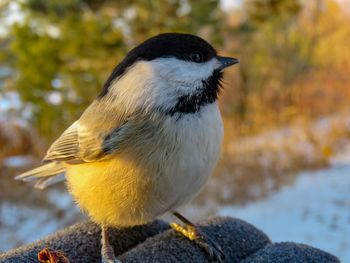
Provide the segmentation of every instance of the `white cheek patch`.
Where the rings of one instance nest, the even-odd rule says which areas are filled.
[[[173,107],[181,96],[190,95],[197,92],[203,87],[203,80],[208,79],[219,65],[218,59],[214,58],[204,63],[197,63],[189,61],[185,61],[174,58],[161,58],[150,61],[140,61],[136,63],[119,79],[115,80],[112,84],[109,92],[110,96],[116,99],[113,103],[115,106],[124,110],[126,115],[130,112],[137,108],[141,108],[147,111],[155,107],[160,107],[164,109],[169,109]]]
[[[161,58],[148,62],[154,68],[158,75],[168,81],[189,83],[193,83],[197,81],[201,81],[206,79],[211,76],[213,72],[219,65],[219,61],[215,58],[203,63],[197,63],[190,61],[186,61],[171,57],[172,58]]]
[[[193,94],[199,92],[200,89],[204,88],[203,81],[204,80],[208,79],[219,66],[219,61],[215,58],[203,63],[197,63],[190,61],[181,60],[173,57],[167,58],[160,58],[150,61],[144,62],[153,69],[155,75],[159,81],[163,83],[163,87],[157,93],[161,96],[157,96],[157,100],[162,102],[167,100],[171,106],[177,101],[179,97]],[[160,86],[156,87],[160,89]]]

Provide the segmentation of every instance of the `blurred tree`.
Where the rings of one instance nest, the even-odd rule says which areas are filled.
[[[310,43],[310,35],[305,36],[298,23],[298,20],[304,7],[299,1],[291,0],[277,1],[279,0],[247,0],[243,2],[243,7],[245,11],[245,18],[241,20],[240,24],[231,29],[231,35],[238,39],[241,43],[237,45],[241,60],[240,69],[240,84],[238,90],[238,98],[233,105],[240,122],[244,121],[249,113],[258,111],[266,115],[266,108],[271,109],[274,113],[279,112],[281,104],[285,105],[285,101],[282,102],[280,95],[286,93],[282,91],[287,87],[301,74],[311,67],[312,61],[310,57],[307,53],[307,48]]]
[[[223,18],[219,0],[208,1],[204,0],[195,1],[189,0],[145,0],[119,1],[105,0],[101,1],[83,0],[29,0],[16,2],[21,6],[24,20],[11,26],[9,35],[10,47],[7,51],[11,58],[7,60],[15,73],[15,80],[9,88],[18,91],[24,103],[32,104],[33,112],[33,124],[49,141],[54,138],[81,114],[82,110],[89,104],[96,95],[113,68],[123,57],[131,47],[151,36],[166,31],[195,33],[209,33],[206,37],[217,43],[221,41],[219,28],[223,27]]]
[[[167,31],[187,32],[202,35],[219,47],[224,45],[227,52],[241,59],[239,70],[232,71],[232,78],[228,83],[235,83],[234,87],[223,90],[226,94],[222,97],[224,113],[237,128],[243,124],[258,130],[265,126],[267,119],[272,123],[284,122],[297,113],[296,105],[310,105],[310,101],[299,103],[302,97],[311,86],[304,83],[302,88],[296,89],[296,85],[306,82],[311,75],[323,68],[323,74],[331,67],[338,72],[342,71],[342,79],[347,73],[350,50],[347,44],[349,40],[349,15],[339,5],[337,0],[317,0],[313,1],[289,0],[244,0],[237,10],[231,13],[220,10],[220,0],[138,0],[122,1],[103,0],[99,1],[87,0],[5,0],[0,7],[0,20],[8,15],[7,6],[17,2],[21,7],[24,20],[10,26],[8,34],[0,40],[0,47],[7,52],[0,52],[0,67],[11,65],[14,78],[6,82],[8,88],[19,92],[24,103],[32,106],[34,126],[51,141],[77,117],[96,95],[114,66],[119,62],[130,48],[150,36]],[[321,105],[323,101],[310,98],[320,90],[315,88],[309,94],[310,100],[318,102],[314,105]],[[313,112],[324,112],[316,108]],[[329,103],[329,109],[335,104]]]
[[[245,0],[245,6],[248,16],[250,22],[257,25],[268,22],[275,19],[280,20],[284,17],[287,21],[292,17],[298,15],[301,10],[301,3],[297,0],[286,0],[280,1],[282,0]]]

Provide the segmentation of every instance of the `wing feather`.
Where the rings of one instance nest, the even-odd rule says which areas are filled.
[[[123,141],[124,135],[124,131],[128,129],[127,121],[119,127],[106,129],[108,130],[100,133],[96,129],[88,128],[76,121],[52,144],[43,160],[45,162],[58,161],[62,161],[77,164],[75,163],[91,162],[98,161],[112,153],[118,149],[118,145]]]
[[[44,162],[53,161],[63,161],[72,163],[76,163],[91,162],[99,160],[102,156],[101,141],[100,137],[98,133],[94,131],[87,131],[77,120],[53,143],[43,160]]]
[[[123,126],[127,126],[127,116],[123,110],[118,110],[115,108],[109,107],[109,104],[94,101],[86,110],[83,114],[80,119],[75,122],[52,144],[43,160],[44,162],[57,161],[62,161],[72,163],[94,162],[106,157],[116,149],[118,143],[123,140]],[[108,150],[104,149],[109,145],[113,146],[113,149],[108,148]]]
[[[54,161],[52,160],[61,161],[66,161],[70,160],[75,159],[78,157],[79,148],[78,127],[78,122],[75,122],[52,144],[43,160],[44,161]]]

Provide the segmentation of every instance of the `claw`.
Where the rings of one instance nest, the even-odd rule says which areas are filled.
[[[170,226],[173,229],[197,244],[201,248],[202,248],[209,257],[211,262],[224,262],[226,257],[221,247],[214,241],[202,232],[199,227],[195,225],[178,213],[176,212],[173,214],[180,219],[185,225],[185,227],[175,223],[171,223]]]
[[[195,228],[191,227],[187,225],[184,227],[176,223],[170,223],[170,227],[174,229],[176,231],[180,233],[184,236],[191,240],[195,240],[199,238],[201,237],[199,235],[198,237],[198,233]]]

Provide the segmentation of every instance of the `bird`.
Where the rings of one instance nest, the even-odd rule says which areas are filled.
[[[118,262],[108,239],[108,229],[112,227],[126,227],[147,224],[169,211],[184,224],[170,223],[171,227],[203,248],[210,258],[223,259],[225,254],[215,242],[204,235],[197,226],[180,214],[177,209],[192,200],[201,190],[213,172],[219,158],[223,139],[223,123],[217,101],[222,86],[223,70],[240,62],[237,58],[220,56],[211,44],[199,36],[182,33],[162,33],[146,40],[129,51],[124,58],[113,70],[97,96],[76,121],[64,131],[48,150],[41,166],[17,176],[17,180],[36,181],[35,187],[41,189],[61,181],[66,181],[67,189],[80,208],[95,222],[101,226],[101,254],[102,262]]]

